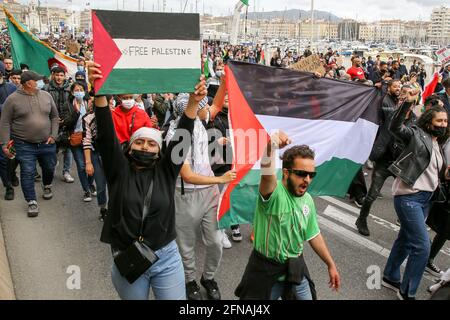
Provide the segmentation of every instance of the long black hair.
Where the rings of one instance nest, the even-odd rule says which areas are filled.
[[[442,107],[438,105],[433,105],[433,106],[424,112],[417,122],[417,126],[426,132],[430,134],[431,134],[431,129],[432,121],[434,118],[436,113],[447,113],[447,111]],[[448,125],[447,128],[445,136],[443,137],[438,138],[438,142],[441,146],[443,144],[449,139],[450,135],[450,129]]]

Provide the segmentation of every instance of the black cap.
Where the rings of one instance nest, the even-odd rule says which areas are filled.
[[[32,71],[26,71],[22,73],[21,78],[21,84],[23,84],[28,81],[31,80],[37,81],[43,79],[43,76],[36,73]]]

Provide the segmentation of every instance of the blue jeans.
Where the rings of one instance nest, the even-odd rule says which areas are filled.
[[[308,280],[304,278],[301,283],[301,284],[295,287],[296,295],[297,293],[297,298],[300,300],[313,300]],[[273,287],[271,293],[271,300],[277,300],[282,296],[284,289],[285,283],[283,282],[277,282]]]
[[[9,159],[4,155],[3,150],[0,150],[0,178],[2,182],[4,187],[6,188],[11,186],[10,176],[8,170],[8,161]]]
[[[97,190],[97,202],[99,206],[106,206],[107,202],[107,194],[106,179],[104,174],[103,167],[99,153],[96,151],[91,151],[91,159],[94,169],[94,177]]]
[[[83,191],[86,192],[90,191],[90,186],[93,185],[94,181],[94,177],[89,177],[86,172],[85,160],[83,147],[81,146],[77,146],[79,147],[71,147],[71,149],[76,164],[78,175]]]
[[[72,164],[72,153],[70,148],[65,148],[62,150],[63,156],[63,170],[62,174],[64,175],[66,173],[70,173],[70,171]]]
[[[132,284],[122,277],[114,263],[112,269],[112,281],[121,299],[126,300],[148,300],[150,287],[153,290],[156,300],[186,300],[185,280],[183,266],[176,242],[173,241],[166,246],[155,252],[159,259],[156,263],[149,268],[145,273]]]
[[[29,143],[18,139],[14,139],[16,154],[16,158],[19,162],[20,166],[21,180],[21,185],[25,200],[28,202],[32,200],[36,200],[35,184],[36,166],[36,161],[38,161],[42,171],[42,177],[43,185],[45,186],[52,185],[56,163],[56,144],[34,143]]]
[[[416,293],[421,281],[430,253],[430,240],[425,221],[428,215],[432,193],[430,192],[420,192],[416,194],[394,197],[394,206],[401,225],[398,237],[394,243],[384,271],[384,277],[393,282],[400,282],[401,278],[400,271],[400,267],[407,257],[408,259],[407,263],[401,284],[401,292],[411,297],[415,297]]]

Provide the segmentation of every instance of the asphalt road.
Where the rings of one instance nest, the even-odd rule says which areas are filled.
[[[102,223],[97,220],[98,210],[95,200],[90,203],[83,203],[81,187],[77,181],[73,184],[67,184],[61,181],[60,168],[54,182],[54,198],[49,201],[39,200],[40,214],[35,220],[26,217],[26,206],[20,187],[16,189],[16,200],[9,202],[3,201],[3,189],[0,204],[0,215],[17,299],[119,299],[110,280],[110,272],[112,260],[109,247],[99,241]],[[342,279],[342,288],[337,294],[328,288],[327,268],[306,244],[305,258],[316,284],[319,299],[348,300],[396,300],[396,294],[384,288],[377,288],[381,280],[377,273],[383,270],[391,247],[396,237],[397,231],[396,221],[390,189],[392,182],[390,178],[382,191],[384,198],[375,202],[370,220],[371,238],[365,238],[359,235],[353,225],[359,210],[347,199],[317,198],[316,203],[322,232],[337,263]],[[233,248],[224,251],[221,265],[216,277],[223,299],[231,300],[236,299],[233,292],[240,280],[251,252],[250,226],[241,226],[244,239],[241,243],[233,244]],[[450,251],[448,243],[437,259],[437,263],[443,268],[450,268]],[[430,298],[425,288],[432,284],[432,277],[427,276],[422,282],[417,298],[422,299]],[[199,240],[197,264],[201,270],[204,254],[204,247]],[[72,280],[80,270],[80,287]],[[43,195],[40,185],[36,184],[38,195]],[[74,168],[72,172],[76,177],[76,172]]]

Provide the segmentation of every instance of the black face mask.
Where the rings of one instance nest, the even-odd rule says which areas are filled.
[[[447,127],[440,127],[432,126],[435,128],[433,129],[430,128],[430,134],[437,138],[441,138],[445,136],[447,132]]]
[[[153,168],[155,165],[158,158],[159,158],[158,153],[148,152],[137,150],[132,150],[130,156],[137,166],[149,168]]]

